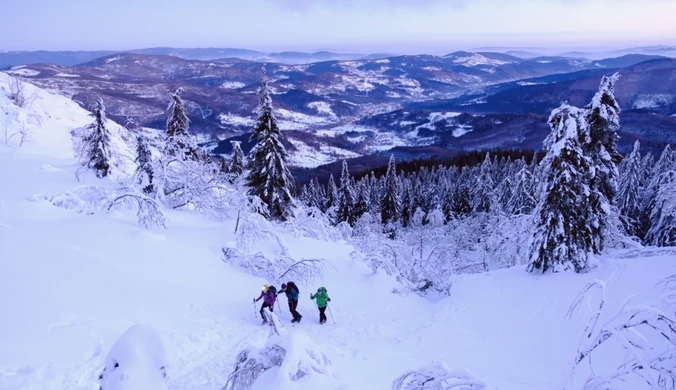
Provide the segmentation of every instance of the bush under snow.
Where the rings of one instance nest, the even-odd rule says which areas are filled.
[[[133,325],[113,345],[105,361],[105,367],[99,377],[100,381],[100,390],[167,390],[166,380],[167,376],[166,371],[167,361],[165,351],[159,336],[155,329],[146,325]]]
[[[270,337],[264,346],[259,349],[247,349],[240,352],[237,357],[234,368],[222,390],[248,390],[259,384],[264,388],[281,390],[290,388],[293,384],[301,382],[309,388],[316,388],[333,376],[331,361],[318,345],[303,330],[286,331],[281,324],[274,313],[266,311],[271,329]]]
[[[657,390],[676,389],[676,286],[674,282],[676,274],[660,282],[667,290],[658,300],[637,305],[629,305],[637,294],[628,297],[617,312],[604,323],[598,323],[606,304],[606,284],[600,280],[596,280],[587,285],[577,296],[567,316],[572,315],[579,306],[595,291],[601,293],[597,305],[587,304],[594,310],[585,329],[571,366],[570,372],[567,376],[565,390],[577,388],[573,386],[576,369],[587,360],[591,372],[579,390],[599,390],[629,388],[638,390],[643,388],[640,383],[647,385],[646,389]],[[614,372],[601,372],[593,369],[593,356],[600,346],[614,344],[622,347],[627,352],[622,363]]]
[[[445,363],[438,363],[415,370],[410,371],[404,374],[392,383],[392,390],[449,390],[453,389],[458,390],[492,390],[493,388],[468,370],[450,370]]]

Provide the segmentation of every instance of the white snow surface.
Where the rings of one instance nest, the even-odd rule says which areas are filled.
[[[302,141],[289,137],[288,141],[296,147],[296,150],[289,154],[289,165],[293,166],[311,168],[330,163],[340,159],[359,157],[360,155],[351,151],[335,147],[324,145],[320,145],[319,150],[306,144]]]
[[[114,178],[77,182],[69,129],[88,120],[86,113],[69,100],[43,92],[31,109],[16,109],[0,90],[0,110],[11,128],[19,126],[28,114],[45,115],[41,124],[35,126],[34,142],[19,148],[0,145],[0,300],[0,389],[87,390],[98,389],[98,376],[112,355],[128,357],[135,351],[134,361],[153,366],[166,359],[167,388],[173,390],[219,390],[225,383],[239,350],[266,345],[270,328],[260,326],[260,316],[250,301],[259,294],[261,285],[278,283],[253,277],[220,261],[220,249],[234,238],[235,220],[212,221],[187,211],[165,210],[168,229],[142,229],[131,212],[83,214],[34,198],[34,194],[61,193],[86,185],[114,187]],[[283,295],[275,309],[290,334],[302,329],[300,337],[319,346],[331,361],[332,381],[317,382],[312,377],[284,383],[275,389],[387,390],[395,379],[409,370],[441,362],[453,370],[469,370],[499,390],[561,390],[561,374],[567,372],[590,314],[586,309],[570,321],[563,318],[581,288],[595,278],[607,284],[607,309],[599,320],[604,323],[630,294],[638,293],[641,302],[655,298],[662,291],[654,286],[662,278],[676,273],[676,249],[620,251],[599,258],[600,266],[585,275],[572,273],[537,275],[525,273],[525,265],[481,274],[452,276],[451,296],[434,302],[414,294],[400,295],[392,293],[397,281],[349,256],[355,248],[343,241],[331,242],[298,237],[276,224],[275,229],[294,258],[325,258],[332,262],[323,281],[331,298],[328,324],[319,325],[317,310],[307,296],[319,286],[300,284],[302,322],[293,329]],[[624,355],[619,348],[600,349],[593,362],[596,373],[616,369]],[[586,364],[577,372],[577,390],[588,369]],[[261,375],[261,381],[280,375],[278,368]],[[626,389],[648,389],[641,382],[628,383]],[[259,242],[260,250],[276,244]]]
[[[88,111],[66,97],[48,92],[29,83],[22,82],[27,102],[24,107],[18,107],[8,99],[10,76],[0,71],[0,111],[5,115],[0,115],[0,143],[7,147],[14,148],[18,147],[18,136],[10,137],[25,128],[30,133],[29,140],[20,149],[25,153],[31,153],[48,156],[55,158],[69,158],[73,156],[73,148],[70,131],[90,124],[93,120]],[[130,172],[133,168],[133,147],[128,144],[133,141],[125,128],[108,119],[108,128],[111,134],[111,140],[119,154],[115,159],[115,164],[123,171],[118,173]],[[5,133],[10,136],[9,142],[5,142]]]
[[[250,117],[243,117],[238,115],[226,113],[222,113],[219,116],[220,123],[224,125],[247,126],[252,126],[255,124],[255,120]]]
[[[641,94],[636,97],[633,104],[633,108],[638,109],[653,109],[658,108],[661,106],[668,105],[672,103],[673,97],[667,94]]]
[[[58,73],[54,75],[58,77],[73,78],[79,78],[80,76],[80,75],[64,73]]]
[[[244,83],[236,81],[226,81],[222,83],[221,88],[228,89],[237,89],[242,88],[246,86]]]
[[[5,72],[16,76],[33,77],[34,77],[40,74],[42,72],[34,70],[25,68],[14,68]]]
[[[332,118],[333,119],[337,119],[336,115],[333,111],[329,103],[321,101],[316,101],[318,102],[312,102],[307,105],[308,107],[316,110],[319,114],[324,115],[325,115]]]
[[[504,65],[512,62],[506,61],[494,59],[489,58],[478,53],[472,53],[471,55],[457,58],[452,62],[462,64],[466,66],[489,65]]]

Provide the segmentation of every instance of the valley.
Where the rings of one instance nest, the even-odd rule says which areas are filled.
[[[323,54],[331,60],[287,65],[279,60],[290,56],[255,56],[247,51],[172,52],[147,50],[113,54],[70,66],[44,63],[14,66],[6,72],[40,87],[68,97],[86,109],[100,96],[104,99],[110,117],[120,123],[132,120],[147,129],[164,129],[169,92],[181,87],[191,121],[191,131],[203,146],[215,154],[229,155],[232,140],[242,141],[245,154],[253,144],[248,139],[255,118],[256,90],[263,76],[269,79],[277,117],[291,155],[290,166],[297,168],[315,168],[341,160],[383,154],[406,147],[405,159],[430,157],[430,147],[435,147],[437,155],[452,155],[468,151],[497,148],[540,149],[548,128],[546,121],[550,111],[561,103],[580,104],[592,97],[601,76],[618,70],[623,76],[617,87],[623,118],[619,148],[624,154],[638,138],[646,149],[657,153],[668,143],[676,142],[676,79],[670,76],[676,71],[676,59],[652,54],[627,54],[613,58],[595,59],[549,56],[523,58],[498,52],[455,52],[443,56],[409,55],[389,57]],[[306,60],[317,59],[317,53],[305,53]],[[193,59],[208,54],[225,58]],[[384,157],[365,160],[383,161]]]

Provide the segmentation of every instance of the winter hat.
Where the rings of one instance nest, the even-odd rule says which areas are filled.
[[[286,282],[285,284],[284,282],[281,286],[282,289],[285,289],[287,286]]]
[[[269,285],[265,284],[262,289],[263,291],[267,291],[268,290],[268,286]]]

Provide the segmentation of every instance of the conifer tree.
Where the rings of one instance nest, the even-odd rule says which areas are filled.
[[[486,153],[485,159],[480,168],[479,173],[471,189],[472,203],[473,210],[476,212],[489,212],[491,209],[491,199],[494,188],[493,173],[493,165],[490,159],[490,154]]]
[[[404,196],[402,200],[401,213],[401,224],[403,228],[407,228],[413,213],[411,207],[412,204],[411,199],[411,191],[409,186],[407,186],[404,191]]]
[[[624,167],[620,178],[619,189],[617,199],[617,204],[625,231],[630,235],[637,236],[639,232],[639,224],[641,205],[641,176],[642,160],[640,154],[640,142],[637,140],[631,153],[623,162]]]
[[[240,176],[244,172],[245,168],[244,154],[241,148],[241,143],[238,141],[231,141],[232,147],[231,157],[230,164],[228,168],[228,172],[236,176]]]
[[[594,172],[593,161],[583,153],[580,140],[584,140],[588,137],[586,125],[581,110],[564,104],[553,111],[548,122],[552,130],[544,144],[547,154],[542,163],[544,167],[543,190],[535,214],[535,229],[530,250],[528,272],[538,271],[543,273],[549,270],[555,272],[572,269],[576,272],[585,272],[589,267],[588,256],[591,251],[595,237],[590,225],[595,222],[588,219],[596,212],[592,209],[590,181]]]
[[[462,218],[471,214],[472,210],[472,201],[471,192],[468,185],[469,180],[473,180],[470,176],[470,170],[467,168],[463,168],[462,172],[458,178],[453,194],[451,210],[455,218]]]
[[[530,214],[537,205],[537,201],[535,197],[535,185],[533,176],[526,166],[517,175],[517,181],[513,195],[508,204],[507,208],[511,214],[517,215]]]
[[[136,139],[136,146],[137,156],[135,160],[137,166],[135,173],[136,182],[141,186],[143,192],[147,194],[155,194],[155,187],[153,183],[154,172],[152,157],[147,138],[142,135],[138,135]]]
[[[659,182],[661,175],[672,170],[676,170],[676,156],[668,143],[660,156],[658,160],[653,166],[645,189],[643,192],[640,222],[639,237],[644,237],[652,227],[653,217],[653,209],[658,190],[660,185]]]
[[[230,168],[229,164],[225,158],[221,158],[220,161],[220,166],[219,170],[222,174],[226,174],[226,175],[230,173]]]
[[[640,186],[644,191],[648,186],[649,182],[651,178],[651,173],[655,163],[654,157],[652,153],[648,152],[642,159],[640,173],[641,171],[640,182]]]
[[[454,192],[452,187],[447,187],[444,192],[442,203],[442,210],[444,214],[446,222],[450,221],[455,218],[453,210],[453,196]]]
[[[361,180],[358,185],[358,192],[357,199],[354,210],[354,214],[355,220],[357,220],[367,213],[369,208],[368,201],[369,198],[367,185],[365,185],[365,181]]]
[[[591,157],[596,167],[597,173],[591,184],[596,187],[609,203],[613,204],[617,191],[618,172],[617,167],[622,158],[617,149],[616,144],[619,137],[617,133],[620,127],[619,120],[620,108],[614,96],[614,86],[621,75],[616,73],[611,76],[604,76],[601,81],[599,89],[592,99],[591,103],[584,107],[586,121],[589,129],[589,137],[583,149],[587,155]]]
[[[169,106],[170,114],[167,121],[165,145],[164,154],[184,160],[189,160],[198,161],[200,154],[193,139],[188,132],[190,122],[186,108],[181,96],[180,96],[184,89],[180,88],[173,93],[169,93],[172,99]]]
[[[109,130],[106,127],[107,120],[105,111],[105,107],[102,100],[98,99],[89,115],[94,118],[93,122],[84,128],[81,137],[78,141],[77,152],[78,156],[86,167],[93,170],[98,178],[102,178],[108,176],[111,172],[111,139]]]
[[[269,217],[284,221],[289,219],[292,215],[294,181],[286,165],[288,155],[280,140],[281,135],[276,118],[273,113],[272,101],[267,80],[264,79],[258,91],[259,104],[258,109],[258,119],[250,139],[258,141],[250,153],[249,164],[249,173],[247,177],[247,183],[250,189],[249,194],[258,197],[267,207],[267,213]]]
[[[387,174],[386,172],[384,194],[381,203],[381,220],[383,225],[385,225],[385,230],[390,236],[390,238],[394,238],[396,228],[394,226],[397,221],[401,205],[398,190],[396,168],[394,155],[391,155],[388,165]]]
[[[646,240],[649,244],[659,246],[676,246],[676,196],[676,171],[670,170],[660,174],[656,181],[654,194],[650,201],[651,205],[650,228],[646,236]]]
[[[310,181],[308,192],[309,192],[310,202],[308,205],[324,212],[326,211],[324,208],[324,203],[323,194],[321,190],[321,187],[318,182],[316,178]]]
[[[337,213],[337,223],[347,222],[353,227],[356,221],[354,214],[355,197],[348,168],[347,161],[343,159],[343,164],[342,173],[340,181],[341,185],[339,192],[339,202]]]
[[[513,186],[510,177],[507,176],[501,183],[497,190],[497,199],[498,204],[503,211],[511,214],[509,207],[509,203],[513,196]]]
[[[331,173],[327,185],[325,208],[327,214],[329,214],[331,220],[335,222],[336,210],[338,206],[339,199],[338,192],[333,175]]]
[[[382,197],[382,190],[380,181],[376,178],[374,173],[372,170],[369,177],[368,184],[370,195],[370,204],[369,208],[370,212],[374,215],[380,215],[380,204]]]

